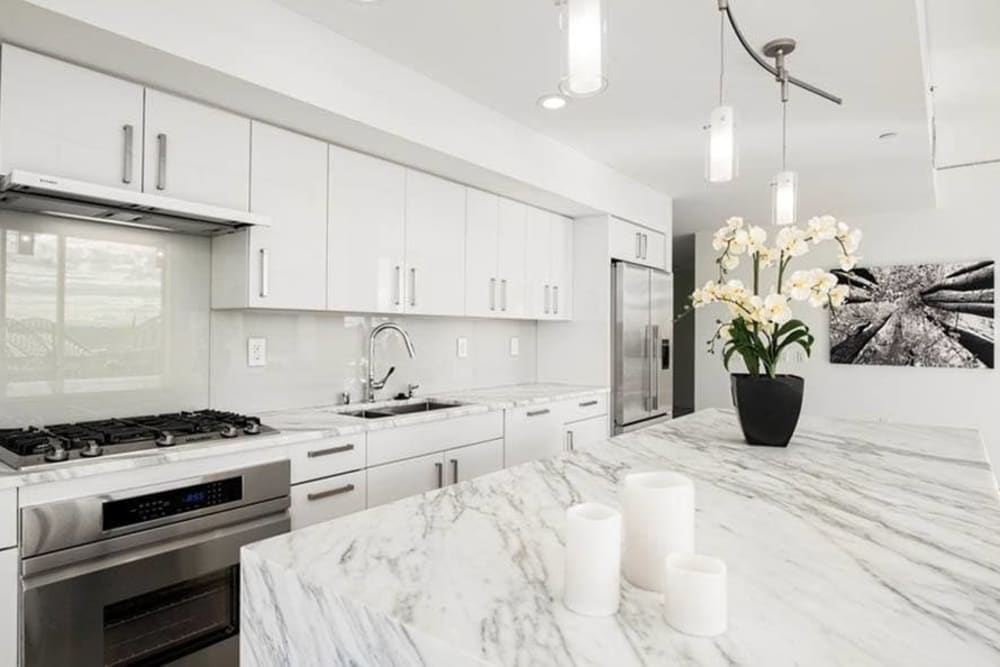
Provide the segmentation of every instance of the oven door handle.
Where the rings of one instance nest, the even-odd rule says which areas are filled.
[[[169,525],[81,546],[23,559],[22,564],[22,576],[25,590],[111,568],[127,563],[216,541],[221,545],[224,541],[239,538],[246,544],[289,531],[290,521],[287,510],[290,504],[288,496],[267,502],[193,519],[182,523]]]

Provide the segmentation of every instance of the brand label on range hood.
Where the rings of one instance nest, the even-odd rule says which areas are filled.
[[[247,212],[189,202],[151,194],[137,192],[18,170],[0,176],[0,207],[88,221],[199,235],[211,235],[251,226],[270,226],[270,218]]]

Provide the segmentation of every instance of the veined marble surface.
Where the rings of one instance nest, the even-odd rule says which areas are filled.
[[[583,451],[532,463],[261,542],[243,549],[241,653],[243,665],[572,665],[1000,665],[1000,502],[981,440],[975,431],[804,418],[788,450],[745,446],[732,412],[711,410],[612,439]],[[628,471],[669,468],[695,479],[698,552],[725,558],[729,569],[730,631],[715,639],[686,637],[663,621],[661,597],[623,583],[621,611],[603,620],[575,615],[562,606],[564,510],[583,500],[618,506],[619,486]]]
[[[393,428],[518,407],[573,399],[608,392],[607,388],[588,386],[537,383],[477,389],[424,396],[402,401],[382,401],[344,405],[326,405],[266,412],[260,415],[263,422],[284,432],[298,430],[321,431],[324,436],[329,437]],[[422,413],[414,413],[368,420],[350,416],[346,413],[366,409],[377,410],[381,406],[417,403],[429,400],[457,403],[455,407]]]

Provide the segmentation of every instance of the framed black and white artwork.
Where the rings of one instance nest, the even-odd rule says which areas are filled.
[[[965,263],[900,265],[879,267],[856,268],[850,272],[834,271],[840,283],[850,286],[846,303],[832,313],[830,324],[831,362],[839,364],[978,368],[994,368],[994,260]]]

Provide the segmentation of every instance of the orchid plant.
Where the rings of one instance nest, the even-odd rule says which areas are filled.
[[[711,280],[693,292],[689,309],[696,309],[714,303],[721,303],[729,309],[729,321],[718,320],[714,335],[708,343],[710,351],[714,353],[718,342],[722,342],[723,363],[728,372],[732,356],[739,354],[751,375],[775,377],[781,354],[791,346],[798,345],[809,355],[815,339],[805,323],[793,317],[790,301],[808,302],[811,307],[835,309],[844,303],[848,295],[848,286],[839,284],[835,275],[822,269],[798,270],[788,275],[790,262],[810,252],[812,246],[831,241],[839,245],[841,270],[851,271],[860,258],[855,254],[860,246],[862,233],[829,215],[810,219],[805,230],[795,226],[782,227],[775,236],[773,248],[767,245],[767,233],[762,227],[745,225],[742,218],[734,217],[715,233],[712,247],[721,254],[717,257],[718,280]],[[749,288],[740,280],[727,278],[728,274],[739,266],[744,255],[752,264],[752,284]],[[763,273],[770,268],[776,272],[776,280],[765,293]]]

